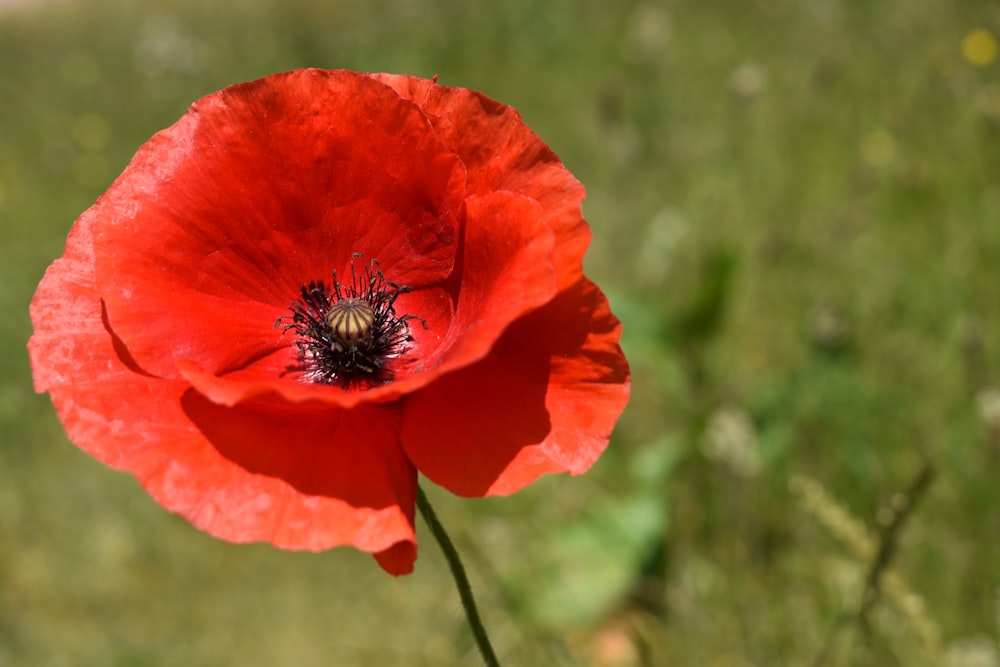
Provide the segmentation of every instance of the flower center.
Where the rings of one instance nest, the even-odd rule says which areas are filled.
[[[345,388],[365,388],[393,380],[391,361],[407,351],[413,339],[408,321],[416,319],[427,325],[418,315],[397,315],[395,308],[396,299],[411,289],[386,280],[375,259],[370,262],[361,276],[355,274],[354,259],[361,256],[356,253],[351,259],[351,285],[340,283],[334,270],[332,288],[328,288],[322,281],[313,281],[301,286],[301,301],[295,301],[290,307],[291,314],[279,318],[275,326],[296,333],[301,370],[305,381],[339,385]]]

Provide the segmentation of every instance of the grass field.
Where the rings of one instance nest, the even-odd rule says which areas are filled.
[[[196,98],[232,83],[303,66],[409,73],[479,90],[516,107],[589,189],[585,212],[595,231],[587,270],[608,292],[625,326],[624,344],[633,366],[633,399],[603,460],[583,478],[551,477],[510,498],[467,501],[430,488],[431,497],[466,558],[501,659],[506,665],[947,665],[1000,666],[1000,157],[1000,4],[987,1],[886,0],[658,1],[270,0],[85,1],[0,7],[0,346],[0,666],[326,665],[479,665],[443,560],[425,532],[415,574],[397,580],[385,575],[367,555],[346,549],[311,555],[217,542],[158,507],[128,475],[110,472],[68,443],[46,397],[33,395],[27,358],[28,302],[46,266],[61,253],[67,231],[151,134],[175,121]]]

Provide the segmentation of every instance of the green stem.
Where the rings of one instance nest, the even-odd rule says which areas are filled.
[[[485,628],[479,616],[469,582],[457,551],[437,517],[422,489],[418,485],[417,494],[417,506],[444,554],[456,584],[467,619],[479,650],[487,667],[501,667],[491,645]]]

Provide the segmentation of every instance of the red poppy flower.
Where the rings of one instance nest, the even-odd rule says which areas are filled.
[[[582,473],[598,458],[629,395],[629,369],[618,345],[620,327],[603,295],[581,272],[590,229],[580,215],[583,188],[512,109],[471,91],[409,77],[301,69],[225,89],[196,102],[184,117],[142,146],[126,170],[71,229],[64,255],[50,266],[31,304],[34,333],[29,345],[37,391],[49,392],[71,440],[111,467],[131,472],[158,502],[215,536],[236,542],[267,541],[284,548],[318,550],[346,544],[369,551],[389,573],[409,573],[417,552],[413,526],[417,471],[463,497],[513,493],[548,472]]]

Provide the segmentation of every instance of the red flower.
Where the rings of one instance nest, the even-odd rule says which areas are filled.
[[[582,473],[600,456],[629,394],[629,369],[618,345],[620,327],[603,296],[581,271],[590,230],[579,212],[584,190],[512,109],[471,91],[409,77],[302,69],[235,86],[201,99],[177,123],[145,143],[116,183],[73,225],[64,255],[50,266],[31,304],[35,334],[28,343],[37,391],[49,392],[71,440],[111,467],[132,472],[159,503],[217,537],[237,542],[267,541],[284,548],[319,550],[347,544],[372,553],[391,574],[409,573],[417,552],[413,526],[417,471],[463,497],[513,493],[548,472]]]

